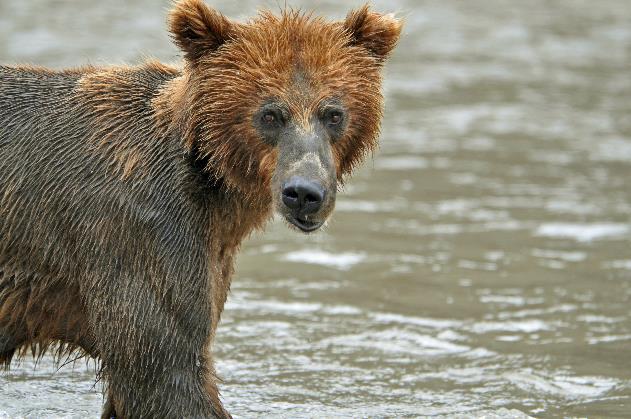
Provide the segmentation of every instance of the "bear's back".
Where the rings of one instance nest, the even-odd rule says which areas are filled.
[[[206,202],[190,202],[198,199],[190,170],[177,138],[159,137],[150,110],[152,95],[167,78],[163,74],[147,75],[147,69],[129,69],[129,80],[135,92],[114,84],[98,86],[96,96],[86,94],[82,87],[83,81],[106,71],[90,68],[60,72],[43,69],[0,67],[0,230],[0,271],[30,270],[34,273],[57,271],[63,276],[85,275],[90,272],[97,276],[113,270],[144,269],[148,258],[159,257],[164,251],[189,256],[190,249],[202,247],[200,228],[206,224]],[[103,102],[122,110],[120,115],[99,113]],[[120,102],[116,102],[108,89],[120,89]],[[127,177],[123,172],[134,159],[138,160]],[[169,267],[186,272],[187,266]],[[179,248],[172,248],[173,241],[180,244]]]

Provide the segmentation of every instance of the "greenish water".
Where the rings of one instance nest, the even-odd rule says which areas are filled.
[[[300,236],[278,222],[248,242],[243,249],[215,347],[224,405],[237,417],[415,417],[419,416],[492,417],[630,417],[631,401],[631,4],[627,1],[374,1],[377,10],[401,12],[408,19],[404,37],[386,72],[387,108],[380,149],[340,195],[335,215],[327,230],[313,237]],[[170,62],[179,58],[164,29],[166,1],[118,0],[99,3],[85,1],[1,0],[0,5],[0,63],[38,63],[58,68],[87,63],[135,63],[148,54]],[[0,374],[0,417],[82,417],[98,415],[102,400],[92,369],[82,361],[57,369],[48,356],[35,369],[29,359]],[[356,1],[290,2],[314,8],[321,14],[341,18]],[[212,1],[217,8],[232,17],[250,16],[261,2]]]

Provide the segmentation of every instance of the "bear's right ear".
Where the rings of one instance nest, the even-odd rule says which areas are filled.
[[[190,62],[194,63],[206,54],[216,50],[231,37],[235,25],[220,13],[210,8],[201,0],[182,0],[177,2],[169,15],[169,29],[176,44],[185,52],[185,56]]]
[[[349,13],[343,23],[344,29],[350,37],[351,45],[361,46],[367,49],[379,62],[383,62],[389,55],[396,45],[401,33],[403,22],[392,15],[383,15],[378,13],[372,12],[367,4],[362,7]]]

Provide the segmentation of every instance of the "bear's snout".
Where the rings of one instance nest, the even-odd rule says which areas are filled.
[[[324,188],[317,182],[308,180],[302,177],[293,177],[283,185],[282,194],[282,202],[293,212],[299,216],[305,216],[317,213],[320,209],[324,200],[325,194]]]
[[[321,209],[325,200],[326,192],[324,188],[319,182],[299,176],[294,176],[282,185],[281,200],[288,211],[288,220],[294,225],[304,232],[308,232],[316,230],[322,225],[322,221],[309,220],[309,217],[318,213]]]

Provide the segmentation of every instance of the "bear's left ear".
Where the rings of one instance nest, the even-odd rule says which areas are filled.
[[[359,9],[351,11],[347,16],[343,24],[345,30],[350,35],[351,45],[361,46],[369,50],[380,62],[385,60],[396,45],[401,33],[403,23],[400,19],[396,19],[392,14],[384,15],[370,11],[369,7],[367,4]]]
[[[168,22],[170,31],[176,44],[184,51],[187,59],[193,63],[206,54],[217,49],[232,36],[236,25],[220,13],[210,8],[201,0],[181,0],[176,3],[174,9],[170,12]]]

